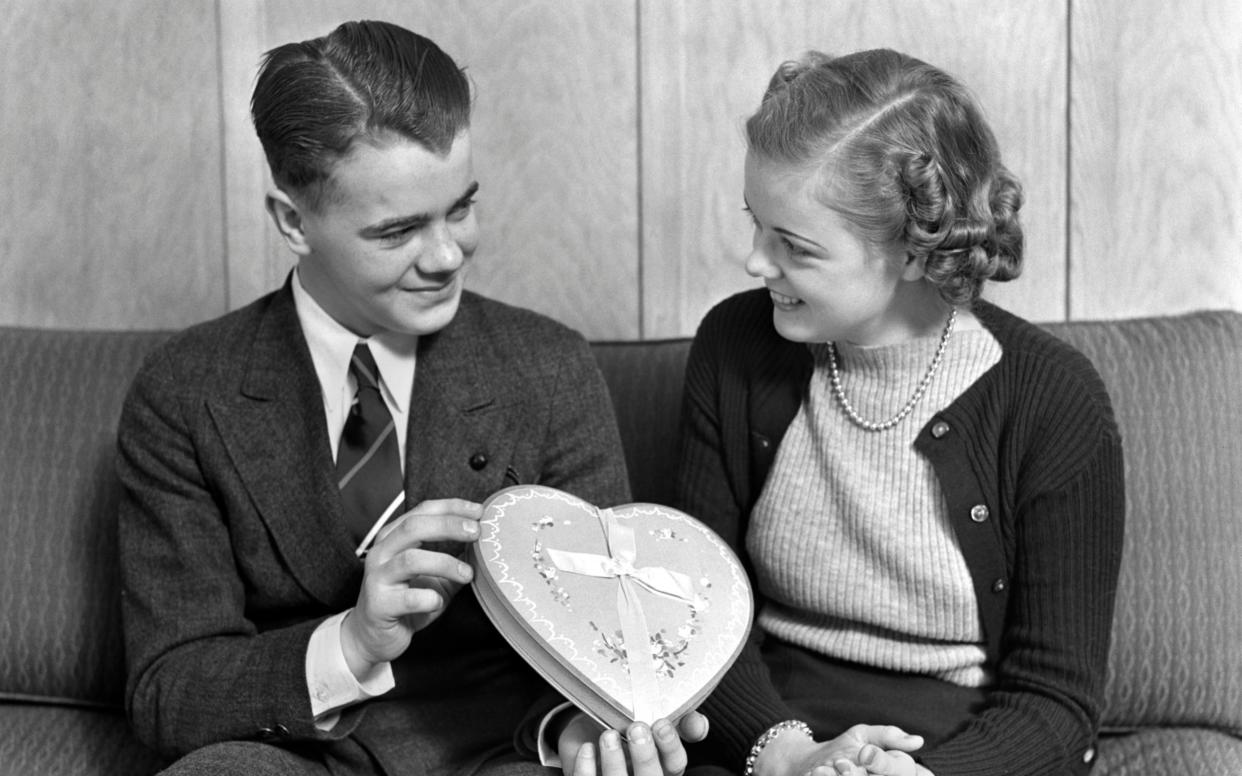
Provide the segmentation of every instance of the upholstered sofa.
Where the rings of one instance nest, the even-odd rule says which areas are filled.
[[[1113,396],[1126,451],[1128,524],[1107,691],[1106,733],[1098,749],[1095,774],[1242,774],[1242,313],[1205,312],[1173,317],[1053,325],[1048,328],[1082,349],[1097,364]],[[129,735],[122,711],[123,673],[114,531],[118,486],[113,471],[113,442],[120,401],[143,356],[166,335],[156,332],[108,332],[0,328],[0,686],[0,774],[147,774],[159,768],[156,758]],[[661,502],[671,498],[681,374],[689,342],[598,343],[594,349],[613,393],[637,499]]]

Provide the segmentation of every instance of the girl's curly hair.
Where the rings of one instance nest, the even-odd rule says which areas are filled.
[[[812,167],[822,174],[821,202],[842,214],[866,238],[878,244],[903,246],[908,261],[924,261],[925,276],[951,304],[964,304],[979,296],[985,280],[1010,281],[1022,271],[1023,235],[1018,215],[1023,199],[1021,184],[1002,164],[996,140],[970,93],[955,78],[919,60],[890,50],[874,50],[836,57],[812,51],[799,60],[783,63],[771,79],[758,111],[745,124],[750,151],[773,160]]]

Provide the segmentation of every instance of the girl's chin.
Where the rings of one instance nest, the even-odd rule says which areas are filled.
[[[795,342],[818,342],[825,340],[813,329],[805,325],[799,318],[796,310],[792,312],[776,309],[773,315],[773,322],[776,330],[783,338]],[[805,308],[803,304],[798,308]]]

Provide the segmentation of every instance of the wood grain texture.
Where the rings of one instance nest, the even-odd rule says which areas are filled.
[[[264,0],[221,0],[218,6],[219,16],[222,99],[220,109],[223,131],[224,179],[224,207],[229,309],[241,307],[282,283],[294,263],[294,257],[285,247],[265,210],[264,197],[272,183],[265,158],[250,116],[249,103],[262,53],[269,48],[264,37]]]
[[[1174,4],[1153,0],[1101,0],[1074,4],[1072,62],[1072,112],[1071,309],[1075,318],[1108,318],[1181,312],[1201,308],[1242,308],[1242,96],[1242,5],[1233,0],[1195,0]]]
[[[635,339],[638,335],[638,232],[636,34],[633,2],[579,3],[567,0],[512,3],[501,0],[476,0],[449,4],[430,1],[376,0],[351,3],[347,9],[331,1],[267,0],[261,7],[262,47],[319,36],[350,18],[386,19],[431,37],[465,67],[478,92],[472,125],[476,173],[481,185],[478,208],[483,237],[468,286],[501,300],[545,312],[594,338]],[[266,260],[281,276],[291,262],[285,250],[274,246]],[[234,79],[227,100],[248,100],[249,94],[237,94],[241,79]]]
[[[757,106],[772,70],[781,62],[812,48],[834,53],[886,46],[910,53],[954,73],[977,94],[999,140],[1008,164],[1025,183],[1028,260],[1023,278],[987,293],[1018,313],[1041,320],[1061,319],[1065,312],[1065,55],[1066,47],[1065,4],[1033,0],[1001,4],[975,0],[954,3],[898,1],[830,3],[802,0],[724,4],[695,0],[640,0],[642,106],[641,111],[644,336],[677,336],[692,333],[703,313],[726,294],[755,285],[741,267],[750,244],[749,220],[740,212],[744,150],[743,121]]]
[[[220,180],[221,150],[215,5],[208,2],[168,4],[151,0],[111,0],[103,4],[64,0],[12,0],[0,20],[0,116],[0,160],[4,171],[0,200],[0,323],[59,327],[132,328],[177,326],[225,311]]]

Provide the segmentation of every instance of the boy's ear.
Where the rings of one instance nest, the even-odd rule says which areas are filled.
[[[282,189],[271,189],[265,197],[266,208],[287,246],[298,256],[305,256],[311,251],[307,240],[301,207]]]

